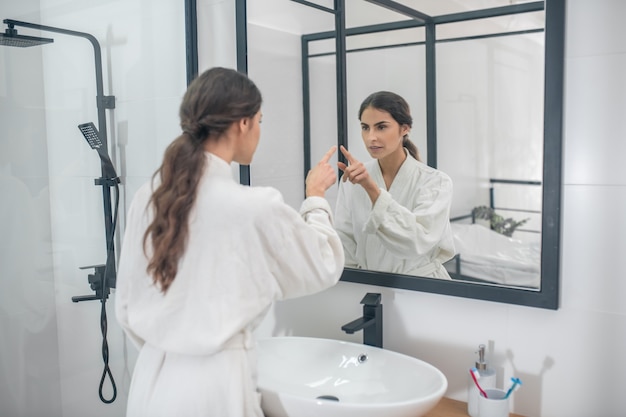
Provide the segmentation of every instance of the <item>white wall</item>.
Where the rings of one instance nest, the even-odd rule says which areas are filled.
[[[476,357],[474,353],[479,343],[489,343],[491,360],[498,371],[499,385],[512,376],[520,377],[525,384],[513,397],[513,411],[526,416],[555,417],[622,416],[626,407],[626,398],[619,388],[626,386],[626,309],[624,301],[626,286],[621,278],[626,275],[626,267],[618,260],[626,250],[626,217],[626,169],[622,157],[626,152],[626,121],[623,116],[626,105],[626,45],[623,41],[626,31],[619,17],[626,14],[626,3],[619,0],[569,0],[567,4],[564,177],[561,289],[561,309],[554,311],[446,296],[343,283],[320,294],[296,300],[278,303],[263,325],[258,335],[281,334],[314,336],[360,341],[361,335],[345,335],[340,330],[341,325],[359,316],[361,312],[360,300],[366,292],[382,292],[385,311],[385,347],[424,359],[442,370],[449,380],[448,398],[466,400],[467,370]]]
[[[39,47],[34,50],[2,47],[0,51],[0,163],[0,298],[0,415],[58,416],[61,412],[61,391],[54,284],[48,190],[49,186],[47,154],[44,83],[42,69],[42,51]],[[21,16],[38,17],[38,1],[23,1],[12,11],[17,14],[2,18]]]

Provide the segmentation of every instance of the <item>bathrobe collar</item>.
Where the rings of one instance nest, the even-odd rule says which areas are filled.
[[[218,156],[214,154],[209,152],[205,152],[207,160],[207,174],[212,176],[227,177],[234,180],[232,171],[229,163]]]

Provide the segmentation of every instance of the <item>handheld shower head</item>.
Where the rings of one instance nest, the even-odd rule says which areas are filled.
[[[93,122],[89,122],[82,124],[78,125],[79,129],[88,143],[92,149],[99,150],[102,146],[102,142],[99,136],[99,134]]]
[[[13,25],[9,24],[9,28],[5,29],[5,33],[0,33],[0,45],[8,46],[13,47],[28,47],[40,45],[54,42],[54,40],[50,38],[37,37],[21,35],[18,34],[16,29],[13,28]]]
[[[115,169],[109,156],[103,146],[103,144],[98,132],[93,122],[90,122],[78,125],[78,127],[87,142],[91,148],[97,151],[101,161],[103,172],[103,176],[108,179],[114,179],[118,178]]]

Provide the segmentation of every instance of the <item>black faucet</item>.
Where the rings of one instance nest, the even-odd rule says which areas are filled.
[[[363,330],[363,344],[383,348],[383,313],[380,293],[367,293],[361,301],[363,305],[363,316],[342,326],[341,329],[347,333],[352,334],[357,331]]]

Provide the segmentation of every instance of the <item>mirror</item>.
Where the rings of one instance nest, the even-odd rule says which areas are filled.
[[[304,173],[331,144],[345,144],[362,162],[370,159],[360,139],[357,111],[361,101],[371,92],[382,90],[396,91],[409,102],[414,120],[410,138],[419,148],[423,161],[447,173],[453,179],[454,191],[451,215],[458,255],[447,265],[452,281],[347,268],[341,280],[554,309],[558,308],[560,209],[564,1],[528,2],[489,1],[472,8],[471,3],[451,0],[438,2],[334,1],[273,0],[267,3],[247,2],[247,24],[248,72],[264,93],[264,129],[262,142],[251,168],[251,184],[277,186],[295,207],[303,195],[302,173],[295,179],[291,174],[299,161],[277,161],[277,148],[284,155],[304,155]],[[471,214],[489,216],[495,209],[496,220],[527,221],[513,232],[513,240],[496,230],[499,222],[477,219],[472,225]],[[478,244],[491,243],[502,249],[503,242],[511,243],[512,258],[494,260],[494,246],[476,250]],[[327,195],[334,206],[336,189]],[[298,144],[293,138],[301,137],[304,130],[304,143]],[[477,263],[486,259],[491,263],[485,266]]]

